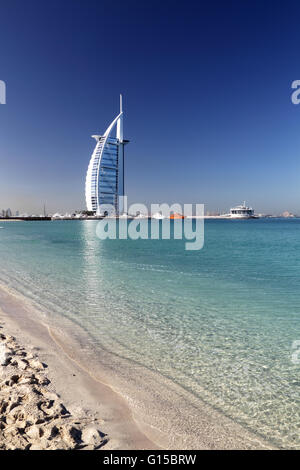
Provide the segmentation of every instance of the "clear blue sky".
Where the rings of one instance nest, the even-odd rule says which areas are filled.
[[[7,83],[7,105],[0,105],[0,208],[40,213],[45,202],[49,211],[63,211],[84,208],[84,186],[85,174],[94,143],[89,135],[103,132],[118,111],[119,92],[124,94],[125,122],[125,135],[131,142],[126,149],[126,191],[131,202],[205,202],[207,210],[225,209],[246,199],[259,212],[279,212],[286,209],[300,213],[300,106],[291,104],[291,82],[300,78],[300,4],[295,1],[176,1],[27,0],[2,0],[0,20],[0,79]]]

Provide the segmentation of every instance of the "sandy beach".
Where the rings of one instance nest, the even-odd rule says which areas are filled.
[[[91,415],[84,415],[83,410],[75,410],[71,412],[65,407],[58,394],[52,390],[51,383],[47,376],[47,364],[40,362],[33,348],[27,350],[20,345],[15,338],[2,332],[3,327],[1,325],[0,342],[0,363],[1,367],[0,404],[1,419],[0,424],[0,446],[2,450],[28,449],[32,450],[75,449],[79,448],[98,449],[108,442],[106,435],[100,430],[101,420]]]
[[[33,450],[46,449],[50,450],[57,449],[154,449],[159,448],[146,437],[138,428],[125,401],[109,387],[99,382],[61,351],[58,345],[51,337],[50,330],[39,322],[25,325],[25,317],[16,298],[10,297],[8,293],[1,290],[1,307],[5,303],[6,309],[0,308],[0,450],[27,449]],[[19,308],[19,324],[8,314],[9,306],[14,309]]]
[[[74,345],[57,329],[40,318],[36,318],[36,312],[31,311],[32,306],[2,286],[0,290],[0,315],[1,349],[0,390],[1,408],[0,449],[103,449],[107,450],[122,449],[271,449],[271,445],[206,405],[184,403],[185,399],[183,393],[177,389],[166,392],[166,383],[156,382],[156,397],[150,387],[152,377],[145,375],[145,391],[136,384],[136,391],[127,384],[137,379],[133,375],[125,380],[109,384],[104,368],[102,377],[78,359],[74,351]],[[182,417],[180,407],[188,406],[190,410],[188,419]]]

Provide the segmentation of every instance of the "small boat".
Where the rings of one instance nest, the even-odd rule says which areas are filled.
[[[183,219],[186,217],[183,215],[178,213],[174,213],[170,215],[170,219]]]
[[[62,220],[63,216],[59,213],[56,213],[52,215],[51,219],[54,220]]]

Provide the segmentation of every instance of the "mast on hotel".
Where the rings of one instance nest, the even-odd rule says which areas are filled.
[[[123,118],[122,95],[120,95],[120,111],[118,115],[109,126],[103,135],[93,135],[97,143],[91,157],[86,176],[85,193],[87,210],[92,211],[98,215],[102,215],[106,212],[110,212],[111,205],[113,206],[116,214],[122,214],[124,209],[123,207],[124,185],[124,147],[129,141],[123,139]]]

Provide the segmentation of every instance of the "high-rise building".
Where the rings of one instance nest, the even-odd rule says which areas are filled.
[[[130,141],[123,139],[123,120],[122,95],[120,95],[120,112],[116,118],[111,123],[103,135],[93,135],[97,143],[91,157],[86,176],[85,193],[87,210],[100,215],[111,212],[111,206],[117,215],[123,212],[122,201],[122,196],[124,196],[124,145]]]

